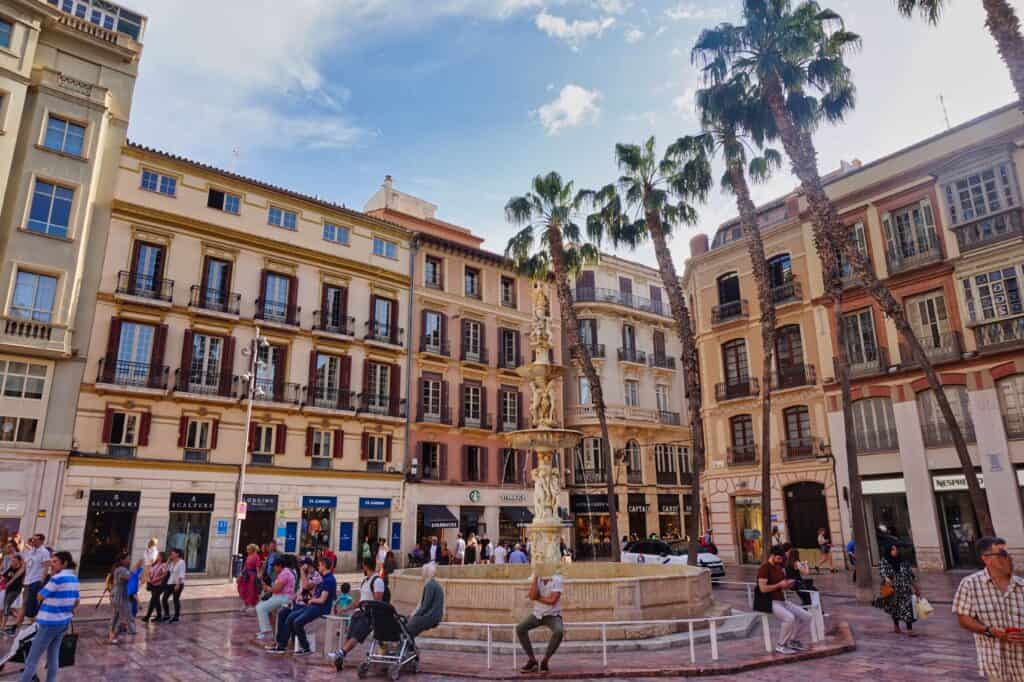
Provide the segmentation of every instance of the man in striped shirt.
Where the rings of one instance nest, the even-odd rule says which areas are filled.
[[[72,619],[74,611],[79,603],[79,581],[74,571],[75,564],[69,552],[59,551],[54,554],[50,560],[51,578],[38,594],[42,600],[36,620],[37,632],[32,642],[31,650],[25,662],[25,668],[20,678],[21,682],[30,682],[35,676],[39,661],[45,653],[47,661],[47,682],[56,682],[59,665],[59,655],[61,643]]]

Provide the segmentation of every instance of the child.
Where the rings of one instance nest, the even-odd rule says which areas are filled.
[[[350,594],[351,587],[348,582],[343,582],[340,587],[340,593],[336,600],[334,607],[334,615],[340,616],[345,614],[345,612],[349,609],[353,602],[353,598]]]

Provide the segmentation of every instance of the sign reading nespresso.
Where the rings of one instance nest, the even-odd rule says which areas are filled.
[[[278,495],[272,495],[244,494],[242,500],[246,503],[248,512],[276,512],[278,508]]]
[[[96,510],[119,511],[138,511],[140,503],[141,492],[137,491],[113,491],[91,490],[89,500],[89,510]]]
[[[215,495],[202,493],[171,493],[169,510],[173,512],[212,512],[214,508],[214,503]]]

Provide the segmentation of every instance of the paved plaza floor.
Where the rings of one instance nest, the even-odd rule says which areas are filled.
[[[144,680],[203,682],[218,680],[356,680],[354,663],[339,675],[322,657],[270,656],[254,640],[256,618],[237,613],[237,601],[231,602],[227,586],[212,584],[194,591],[204,597],[186,602],[181,624],[139,627],[139,635],[124,637],[120,647],[104,644],[105,627],[91,603],[84,607],[78,628],[80,635],[78,666],[61,672],[59,680],[132,682]],[[829,629],[848,622],[857,650],[818,659],[773,666],[724,675],[707,675],[701,679],[772,680],[919,680],[968,680],[977,679],[973,644],[969,636],[958,628],[948,606],[960,574],[929,574],[923,577],[924,591],[937,607],[936,615],[917,626],[918,638],[891,634],[891,624],[880,611],[853,602],[848,575],[819,577]],[[422,666],[428,672],[403,678],[430,681],[452,679],[462,672],[493,679],[515,675],[510,656],[495,656],[492,672],[487,671],[484,654],[424,651]],[[686,646],[678,650],[609,654],[609,669],[615,676],[606,679],[651,680],[690,662]],[[598,654],[563,653],[553,660],[551,676],[563,679],[590,679],[607,675]],[[755,630],[749,639],[722,642],[720,663],[728,666],[766,661],[759,633]],[[743,589],[716,588],[716,599],[740,606],[746,601]],[[710,663],[707,644],[697,647],[699,663]],[[735,569],[729,579],[750,580],[746,569]],[[362,660],[362,649],[357,649],[351,661]]]

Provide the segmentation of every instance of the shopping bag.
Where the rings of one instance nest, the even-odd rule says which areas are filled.
[[[926,598],[922,597],[917,597],[915,607],[915,612],[918,619],[923,620],[927,619],[934,612],[934,608]]]

